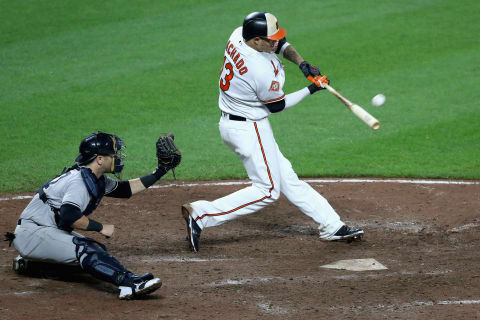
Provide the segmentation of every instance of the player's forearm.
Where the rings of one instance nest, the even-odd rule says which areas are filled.
[[[81,218],[77,220],[72,224],[72,228],[79,230],[91,231],[95,231],[99,232],[103,230],[103,225],[100,223],[92,219],[87,218],[86,216],[82,216]]]
[[[147,189],[140,179],[141,178],[139,178],[135,179],[129,180],[129,183],[131,190],[132,195]]]
[[[290,108],[294,106],[300,102],[305,98],[311,94],[307,86],[304,88],[299,90],[295,92],[289,94],[285,96],[285,110]]]
[[[296,64],[297,65],[298,65],[305,60],[301,57],[301,56],[292,45],[289,45],[285,50],[283,53],[283,57],[288,60]]]
[[[297,104],[301,101],[308,96],[312,94],[311,90],[307,87],[302,89],[301,89],[293,93],[286,95],[284,99],[271,103],[266,104],[266,106],[271,113],[276,113],[281,112],[296,105]]]
[[[153,173],[139,178],[129,180],[119,181],[116,188],[114,190],[106,195],[110,197],[121,198],[130,198],[134,194],[143,191],[152,185],[162,177],[162,176],[168,171],[162,168],[157,168]]]
[[[89,224],[89,219],[85,216],[83,216],[77,220],[72,224],[72,228],[79,230],[86,230]]]
[[[167,173],[169,169],[159,166],[153,173],[142,177],[137,179],[131,180],[130,181],[132,189],[132,194],[142,191],[148,188],[156,182],[163,176]]]

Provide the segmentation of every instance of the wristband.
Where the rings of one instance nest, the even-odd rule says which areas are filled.
[[[148,188],[161,178],[162,176],[166,174],[168,170],[162,167],[158,168],[152,173],[153,174],[146,175],[140,178],[140,180],[146,189],[147,188]]]
[[[313,83],[311,84],[307,87],[310,92],[310,94],[312,94],[320,90],[325,89],[321,87],[319,87],[315,84]]]
[[[101,232],[103,228],[103,225],[100,223],[92,219],[89,219],[89,223],[86,229],[88,231],[94,231]]]

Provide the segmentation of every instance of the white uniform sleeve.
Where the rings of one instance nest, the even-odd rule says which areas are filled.
[[[285,95],[281,87],[281,85],[274,76],[268,77],[262,76],[257,78],[255,82],[256,86],[256,93],[258,98],[263,104],[272,103],[284,99]]]
[[[290,108],[297,104],[305,98],[311,95],[309,90],[307,86],[304,88],[299,90],[293,93],[286,95],[285,100],[285,110]]]

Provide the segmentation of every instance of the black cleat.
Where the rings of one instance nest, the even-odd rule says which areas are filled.
[[[16,273],[21,274],[25,274],[29,268],[29,261],[23,258],[19,255],[13,259],[13,263],[12,268]]]
[[[154,279],[154,277],[152,273],[147,273],[139,275],[131,273],[130,274],[130,278],[131,278],[133,282],[137,282],[146,281]]]
[[[355,240],[361,240],[364,234],[364,230],[359,228],[354,227],[350,227],[346,225],[344,225],[333,235],[326,239],[326,240],[331,241],[346,240],[347,242],[351,242]]]
[[[198,252],[199,250],[199,240],[202,229],[199,227],[195,220],[190,214],[193,210],[193,209],[190,205],[186,204],[182,206],[182,215],[184,218],[186,222],[187,228],[187,242],[188,240],[191,248],[194,252]]]

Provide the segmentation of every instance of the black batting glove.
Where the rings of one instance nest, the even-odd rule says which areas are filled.
[[[319,68],[313,65],[311,65],[306,61],[302,61],[304,62],[300,63],[299,67],[306,78],[310,77],[308,76],[317,77],[322,77],[322,75],[320,72]],[[330,81],[327,77],[326,80],[327,84],[330,84]]]
[[[303,73],[306,78],[309,76],[315,77],[316,76],[321,76],[321,74],[319,68],[315,66],[310,64],[306,61],[302,61],[304,62],[300,63],[299,67]]]
[[[315,84],[313,83],[311,84],[307,87],[310,92],[310,94],[314,94],[316,92],[321,90],[325,90],[325,88],[323,87],[319,87]]]

